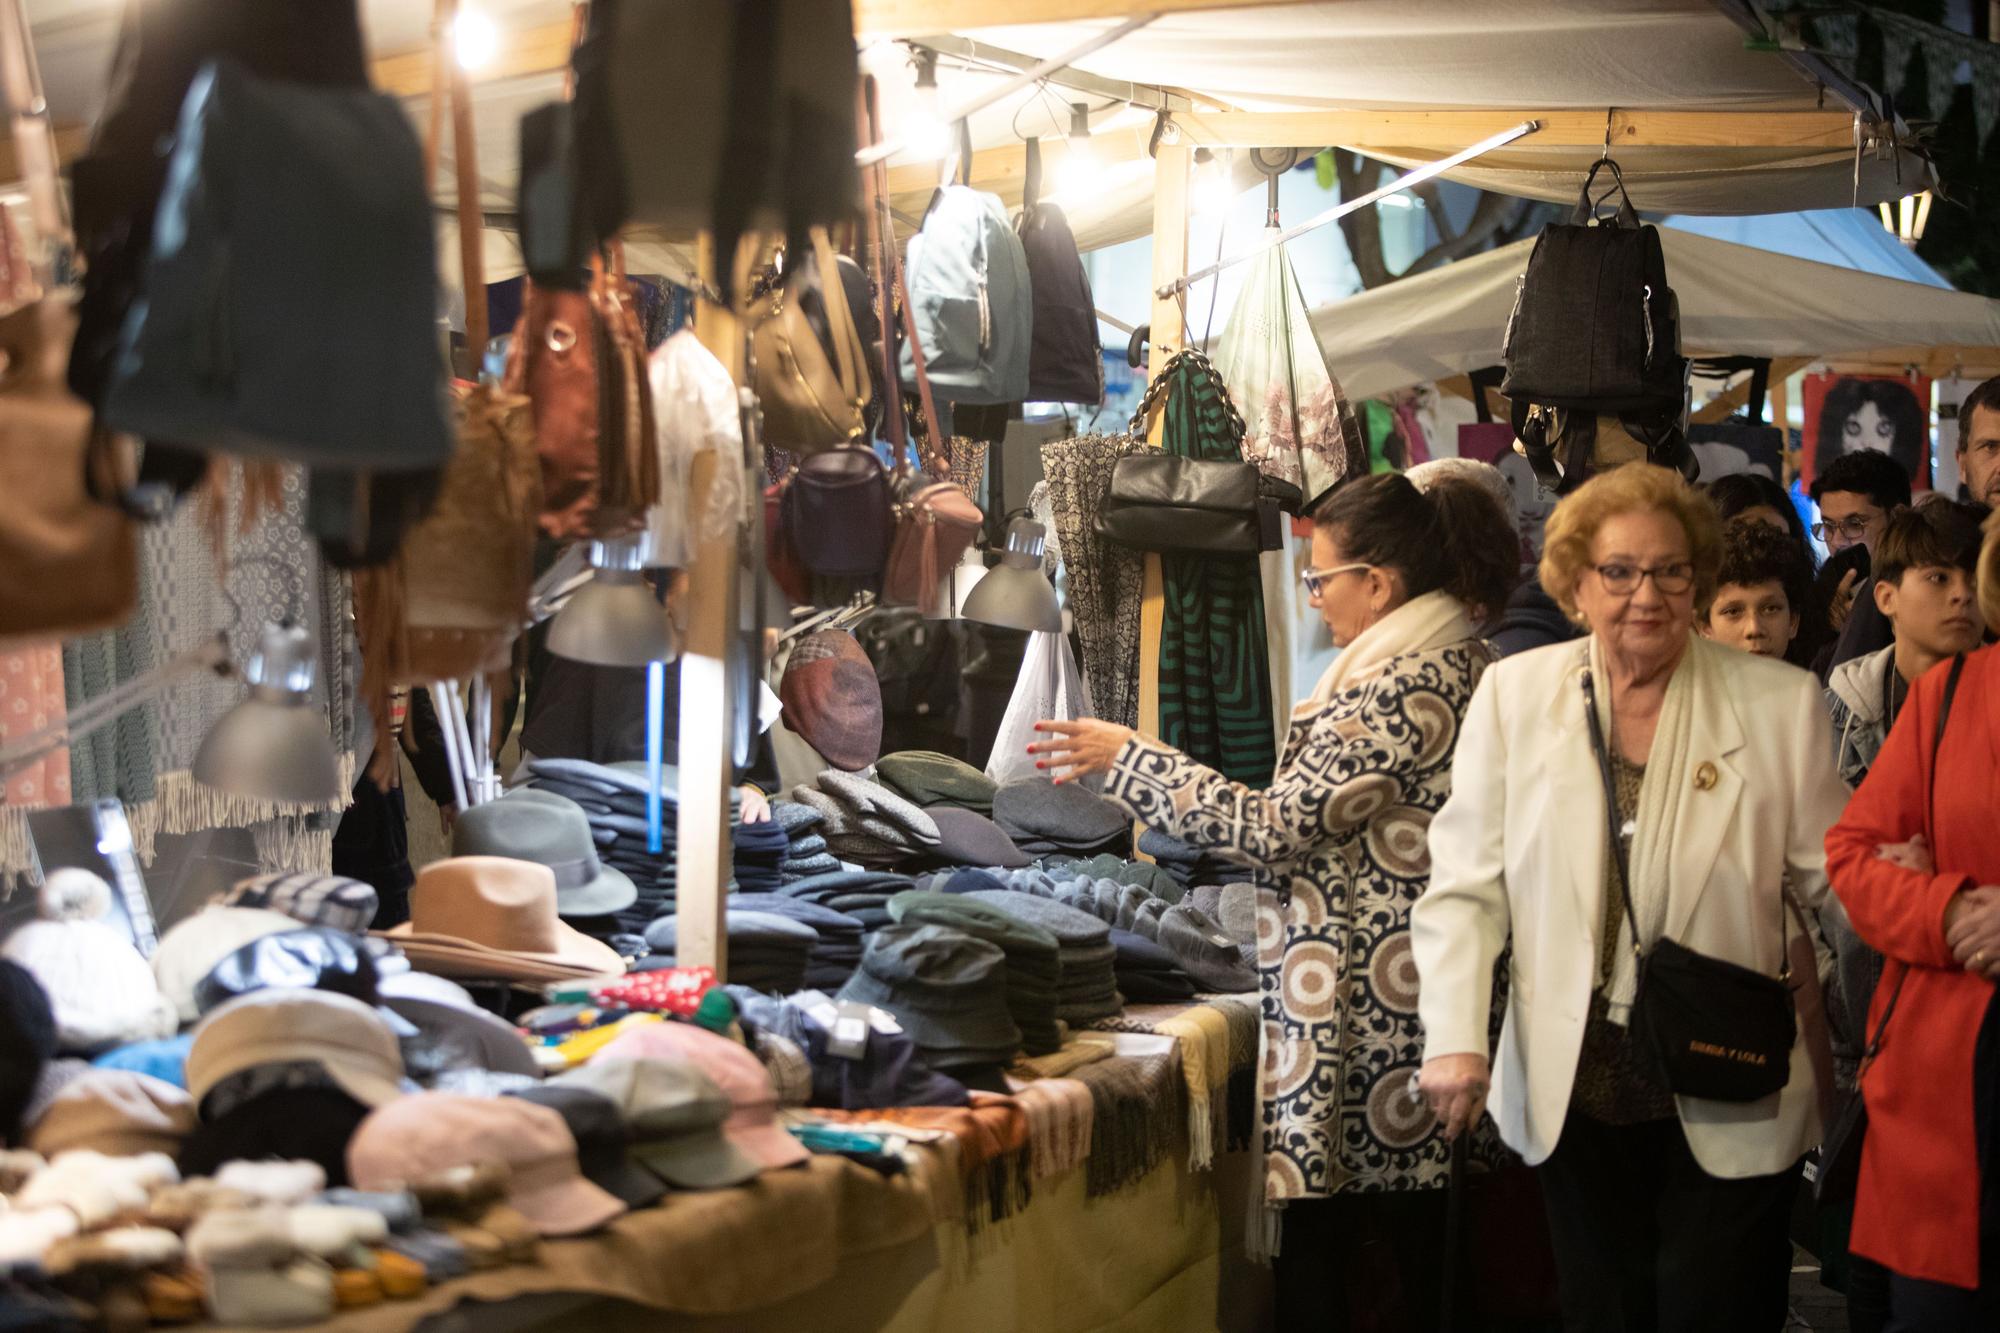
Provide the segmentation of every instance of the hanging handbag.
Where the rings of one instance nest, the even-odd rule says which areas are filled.
[[[1909,965],[1902,965],[1883,1012],[1865,1046],[1856,1073],[1856,1091],[1825,1132],[1814,1185],[1815,1200],[1824,1205],[1851,1201],[1857,1194],[1862,1153],[1868,1127],[1866,1101],[1860,1090],[1860,1080],[1879,1052],[1888,1025],[1896,1009],[1909,974]],[[1957,654],[1948,673],[1933,736],[1932,759],[1926,803],[1927,821],[1934,808],[1937,761],[1954,699],[1965,664],[1965,654]],[[1935,828],[1926,831],[1935,847]]]
[[[70,298],[42,291],[9,227],[7,256],[9,312],[0,319],[0,588],[0,637],[70,635],[108,628],[128,618],[137,600],[136,547],[131,523],[118,509],[93,501],[86,489],[86,471],[109,458],[108,442],[94,430],[91,406],[71,393],[64,378],[78,319]],[[20,0],[7,0],[0,12],[0,61],[8,70],[28,70],[33,86],[10,88],[16,160],[25,165],[31,203],[45,253],[68,243],[60,186],[55,177],[55,154]]]
[[[652,425],[644,346],[623,274],[594,257],[587,288],[572,292],[529,283],[510,349],[503,387],[531,401],[542,480],[541,531],[556,540],[624,536],[644,525],[644,510],[658,498],[658,453]]]
[[[893,222],[886,212],[885,166],[877,162],[867,175],[869,240],[880,294],[885,403],[884,424],[898,466],[893,538],[882,583],[882,600],[892,604],[916,606],[926,617],[939,613],[941,582],[979,535],[985,516],[962,484],[952,478],[952,464],[941,444],[927,366],[893,241]],[[912,358],[915,382],[931,449],[920,470],[910,470],[900,382],[894,372],[897,297]],[[862,114],[872,143],[877,136],[873,80],[864,85]]]
[[[801,564],[816,578],[852,580],[872,589],[879,586],[887,561],[894,523],[889,475],[872,448],[844,448],[817,453],[801,461],[782,489],[781,525]]]
[[[752,306],[754,366],[753,384],[762,408],[767,442],[800,455],[856,443],[865,436],[863,411],[870,393],[866,366],[867,351],[850,310],[836,257],[824,227],[810,228],[811,247],[808,253],[793,256],[782,281]]]
[[[441,491],[429,516],[412,528],[403,542],[399,562],[404,585],[407,655],[400,675],[404,683],[465,679],[507,667],[514,642],[527,622],[541,481],[531,411],[527,398],[481,384],[460,382],[453,385],[457,448],[444,472]],[[480,265],[481,228],[472,106],[462,66],[447,60],[457,186],[461,267],[469,345],[482,346],[487,325],[486,292]]]
[[[1144,551],[1248,555],[1282,548],[1282,514],[1297,514],[1304,498],[1298,486],[1265,472],[1255,463],[1193,459],[1150,448],[1117,459],[1096,519],[1097,535],[1118,544]],[[1240,438],[1245,426],[1213,366],[1200,353],[1189,350],[1175,354],[1211,380]],[[1173,379],[1165,372],[1155,377],[1129,427],[1134,435],[1143,436],[1147,419]]]
[[[1792,1049],[1797,1038],[1797,1017],[1791,992],[1785,904],[1780,893],[1778,907],[1783,962],[1778,977],[1695,951],[1664,936],[1642,949],[1630,890],[1628,856],[1619,827],[1615,782],[1589,670],[1582,677],[1590,737],[1604,787],[1608,829],[1620,893],[1632,934],[1638,977],[1627,1033],[1636,1051],[1653,1064],[1667,1088],[1677,1095],[1735,1103],[1756,1101],[1781,1091],[1789,1081]]]
[[[0,637],[75,635],[115,626],[128,618],[137,600],[136,549],[131,521],[118,509],[92,500],[86,490],[86,471],[95,450],[92,411],[68,390],[64,376],[76,319],[65,297],[47,297],[0,319],[0,350],[6,357],[0,376]]]
[[[206,64],[187,92],[145,272],[145,299],[132,307],[101,414],[114,429],[255,457],[336,467],[405,471],[441,466],[453,449],[435,339],[435,243],[421,148],[399,100],[369,91],[262,80],[223,58]]]

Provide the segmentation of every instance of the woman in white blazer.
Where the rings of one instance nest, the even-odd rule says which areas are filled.
[[[1752,1103],[1678,1098],[1624,1037],[1638,965],[1608,841],[1605,786],[1586,720],[1584,676],[1591,676],[1613,775],[1641,948],[1667,936],[1692,950],[1776,977],[1797,924],[1784,912],[1784,885],[1809,909],[1826,894],[1822,838],[1844,804],[1817,682],[1808,672],[1705,641],[1692,633],[1696,601],[1712,591],[1719,558],[1719,524],[1707,501],[1668,470],[1637,463],[1595,477],[1560,504],[1548,524],[1540,577],[1551,596],[1592,631],[1587,638],[1503,659],[1479,684],[1460,735],[1450,796],[1431,825],[1432,882],[1411,913],[1425,1045],[1420,1087],[1451,1135],[1476,1121],[1488,1093],[1504,1141],[1540,1168],[1568,1329],[1771,1330],[1783,1326],[1791,1257],[1786,1230],[1802,1155],[1821,1138],[1817,1095],[1802,1031],[1783,1090]],[[1507,1008],[1497,1054],[1489,1062],[1488,1025],[1495,965],[1508,958]]]

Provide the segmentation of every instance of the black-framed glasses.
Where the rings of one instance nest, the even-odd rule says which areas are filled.
[[[1810,529],[1813,536],[1823,542],[1837,535],[1856,540],[1865,538],[1871,526],[1879,521],[1880,516],[1870,517],[1855,516],[1838,522],[1824,521],[1814,523]]]
[[[1608,592],[1618,596],[1634,593],[1643,579],[1650,578],[1661,594],[1672,596],[1686,593],[1694,586],[1694,566],[1689,562],[1677,562],[1661,566],[1646,567],[1613,562],[1592,567]]]

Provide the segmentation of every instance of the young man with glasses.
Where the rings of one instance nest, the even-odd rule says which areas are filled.
[[[1821,514],[1812,530],[1836,556],[1853,547],[1873,549],[1892,513],[1911,504],[1911,480],[1900,464],[1887,454],[1869,449],[1841,455],[1812,482],[1811,495]],[[1816,664],[1823,679],[1838,664],[1879,650],[1890,643],[1894,632],[1875,605],[1871,581],[1861,572],[1862,568],[1847,567],[1836,576],[1829,571],[1822,576],[1820,594],[1826,598],[1828,621],[1840,634],[1826,660]],[[1827,577],[1837,577],[1839,583],[1826,588]]]

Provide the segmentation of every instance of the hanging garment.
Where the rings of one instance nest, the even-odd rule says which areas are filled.
[[[1274,244],[1248,263],[1248,275],[1212,358],[1247,424],[1241,457],[1302,489],[1306,513],[1342,481],[1368,473],[1368,454],[1360,425],[1315,336],[1298,280],[1283,245]]]
[[[1165,602],[1159,658],[1159,739],[1235,781],[1261,786],[1268,782],[1277,757],[1261,570],[1257,556],[1161,555]],[[1185,457],[1241,462],[1244,426],[1213,366],[1197,353],[1182,352],[1162,372],[1172,378],[1165,398],[1163,449]]]
[[[1046,443],[1042,449],[1042,463],[1054,520],[1053,533],[1067,573],[1070,609],[1076,626],[1083,676],[1101,719],[1125,726],[1137,726],[1140,622],[1144,585],[1144,561],[1140,552],[1111,543],[1097,535],[1095,519],[1118,457],[1147,445],[1131,435],[1088,435]]]
[[[687,567],[696,543],[721,537],[743,509],[745,489],[742,436],[736,386],[719,360],[702,344],[691,329],[681,329],[658,347],[649,357],[649,377],[661,476],[660,501],[648,510],[648,567]],[[717,463],[701,515],[688,511],[690,474],[695,455],[713,450]]]
[[[0,743],[16,742],[66,720],[62,649],[56,641],[25,645],[0,654]],[[67,747],[59,747],[7,775],[0,790],[0,885],[32,869],[35,860],[27,829],[27,811],[70,804],[70,761]]]
[[[182,506],[169,521],[144,532],[140,545],[140,608],[129,626],[74,646],[65,658],[70,709],[225,632],[232,662],[246,662],[266,621],[289,619],[313,633],[318,654],[312,706],[327,721],[340,763],[341,799],[324,805],[297,805],[230,794],[198,783],[191,772],[195,755],[212,725],[245,694],[241,681],[202,674],[181,679],[165,697],[128,711],[118,723],[73,747],[72,797],[76,802],[112,796],[125,803],[140,860],[151,863],[154,836],[229,827],[251,829],[264,869],[328,870],[332,831],[356,776],[355,753],[364,728],[357,702],[358,658],[351,635],[351,598],[347,580],[324,564],[304,525],[305,479],[302,469],[286,467],[265,506],[246,523],[252,505],[241,482],[231,480],[220,495],[224,553],[220,559],[206,498]]]

